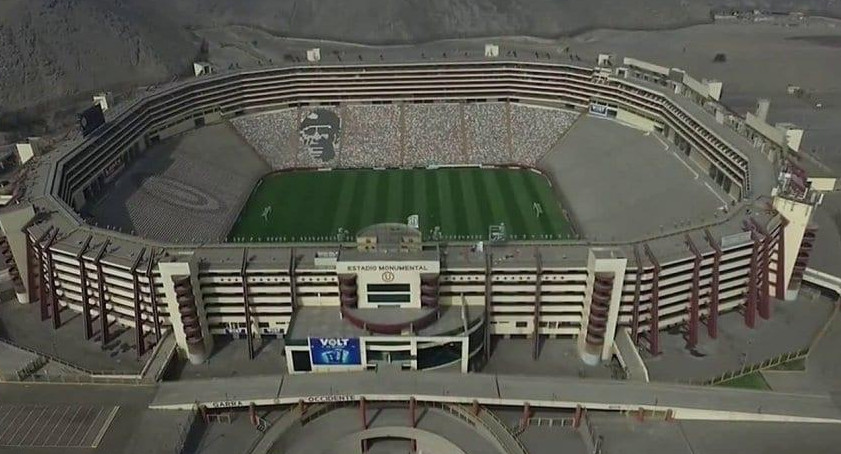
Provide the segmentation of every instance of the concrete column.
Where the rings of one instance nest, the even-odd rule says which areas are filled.
[[[596,365],[611,357],[618,319],[627,260],[619,249],[609,248],[592,248],[589,255],[588,268],[587,289],[585,295],[585,302],[581,326],[578,338],[578,348],[581,359],[587,364]],[[604,333],[597,336],[588,335],[594,298],[597,276],[604,281],[612,281],[606,316]],[[599,327],[604,316],[604,314],[593,315],[599,319]],[[598,341],[593,341],[594,337],[599,337]]]
[[[27,233],[24,229],[34,217],[35,213],[33,206],[26,204],[20,204],[8,207],[0,214],[0,229],[8,242],[9,248],[20,282],[15,285],[15,291],[18,302],[25,304],[30,303],[29,294],[29,274],[33,271],[29,261],[29,254],[27,250]]]
[[[792,277],[796,261],[806,229],[809,225],[814,211],[814,204],[793,200],[776,195],[773,200],[773,206],[787,221],[781,240],[784,250],[780,250],[782,258],[780,261],[783,266],[783,285],[785,289],[785,300],[790,301],[796,300],[799,291],[799,285],[793,285]]]
[[[469,357],[470,353],[469,342],[469,336],[464,336],[466,337],[462,337],[461,346],[461,373],[469,373]]]
[[[206,314],[201,296],[200,288],[197,277],[193,272],[193,264],[186,262],[162,262],[158,265],[164,289],[164,296],[176,342],[179,348],[186,353],[191,363],[199,364],[206,360],[212,350],[213,341],[208,328]],[[190,296],[194,297],[195,309],[195,314],[182,314],[183,303],[180,307],[176,291],[176,282],[183,280],[187,278],[192,290]],[[188,318],[197,317],[199,332],[194,332],[189,336],[185,329],[185,320],[188,328],[195,328],[194,321]],[[201,342],[195,343],[197,335],[200,331]],[[188,337],[192,337],[192,343],[188,341]]]

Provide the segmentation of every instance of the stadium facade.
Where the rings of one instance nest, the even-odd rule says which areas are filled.
[[[819,197],[798,160],[792,136],[765,124],[763,119],[738,117],[718,102],[720,84],[695,80],[683,72],[628,59],[623,65],[590,67],[535,61],[479,61],[333,66],[325,64],[281,67],[209,76],[159,89],[120,107],[94,135],[68,144],[43,165],[20,202],[0,213],[3,258],[11,268],[20,303],[39,303],[42,318],[58,329],[67,311],[83,314],[86,338],[108,343],[115,323],[134,329],[139,354],[143,354],[169,330],[192,361],[201,362],[212,352],[214,335],[246,338],[252,355],[256,337],[283,336],[290,371],[360,369],[380,359],[416,369],[456,366],[467,372],[471,363],[486,360],[491,336],[526,336],[534,340],[536,354],[540,337],[576,337],[583,360],[594,364],[612,357],[619,335],[628,336],[640,347],[658,354],[660,330],[684,325],[689,344],[697,343],[701,329],[715,338],[719,314],[740,310],[748,327],[771,316],[771,300],[795,298],[816,236],[811,216]],[[565,109],[637,124],[675,144],[732,199],[727,215],[705,225],[682,225],[651,237],[605,242],[582,240],[476,244],[463,242],[423,243],[410,227],[381,225],[345,244],[186,244],[155,241],[87,225],[78,213],[88,200],[95,199],[134,159],[159,142],[182,133],[239,116],[288,108],[354,103],[491,102],[501,101]],[[333,342],[352,343],[352,353],[337,356],[321,348]]]

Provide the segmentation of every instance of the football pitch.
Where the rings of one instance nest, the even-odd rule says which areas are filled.
[[[363,228],[377,223],[392,222],[406,223],[409,216],[418,214],[418,226],[425,240],[461,241],[498,240],[554,240],[572,238],[573,232],[546,178],[539,173],[526,169],[442,168],[438,169],[399,169],[377,170],[372,169],[280,172],[266,176],[258,184],[244,206],[229,235],[230,242],[321,242],[354,241],[356,233]]]

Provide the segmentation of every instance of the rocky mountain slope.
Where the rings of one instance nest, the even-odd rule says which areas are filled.
[[[315,38],[376,44],[406,43],[449,38],[512,35],[556,37],[593,28],[628,28],[637,29],[670,28],[708,21],[711,7],[732,6],[801,8],[841,13],[841,4],[828,0],[721,0],[712,2],[699,0],[298,0],[0,0],[0,113],[46,106],[50,108],[87,96],[94,90],[115,89],[164,81],[187,71],[201,45],[193,30],[243,24],[279,36]]]

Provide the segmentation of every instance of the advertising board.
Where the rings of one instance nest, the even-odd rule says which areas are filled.
[[[603,105],[595,104],[590,104],[589,111],[591,115],[602,117],[608,117],[608,107]]]
[[[312,366],[316,367],[319,366],[336,367],[347,366],[358,366],[362,364],[362,356],[360,338],[332,338],[310,337],[308,340]]]

